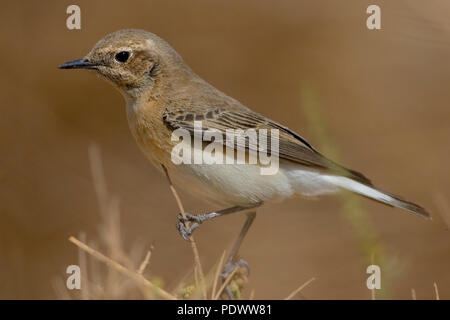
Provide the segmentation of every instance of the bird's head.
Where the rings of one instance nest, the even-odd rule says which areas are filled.
[[[157,36],[149,32],[142,30],[129,29],[122,30],[109,34],[99,41],[85,57],[62,64],[59,68],[64,69],[88,69],[93,70],[110,81],[127,97],[136,98],[144,92],[149,92],[153,91],[159,82],[168,85],[164,78],[174,80],[188,76],[191,72],[188,66],[184,63],[182,59],[169,44]]]

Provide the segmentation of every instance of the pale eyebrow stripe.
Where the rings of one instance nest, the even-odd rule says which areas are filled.
[[[150,48],[154,47],[154,43],[153,40],[149,39],[146,39],[146,44],[148,48]]]

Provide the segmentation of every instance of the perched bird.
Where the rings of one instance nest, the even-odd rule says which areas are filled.
[[[317,196],[347,190],[388,205],[401,208],[421,216],[430,217],[423,207],[394,194],[377,188],[362,174],[339,165],[328,159],[311,146],[303,137],[284,126],[251,110],[206,82],[196,74],[191,69],[168,43],[154,34],[141,30],[130,29],[117,31],[102,38],[84,58],[62,64],[59,69],[86,69],[93,70],[114,84],[125,98],[128,121],[133,135],[145,155],[159,169],[165,168],[175,184],[203,199],[211,200],[228,208],[208,214],[187,214],[188,219],[193,224],[186,228],[183,217],[179,216],[178,229],[185,239],[203,221],[226,214],[246,210],[250,213],[228,260],[226,268],[227,273],[238,265],[246,264],[242,260],[234,261],[238,249],[255,216],[255,208],[265,202],[285,199],[294,196]],[[274,175],[261,175],[261,163],[231,164],[176,164],[172,161],[171,152],[178,142],[171,139],[175,129],[183,129],[193,134],[195,120],[202,121],[202,130],[212,130],[224,135],[227,129],[279,130],[278,150],[268,150],[279,157],[279,169]],[[256,147],[249,143],[242,146],[248,154]]]

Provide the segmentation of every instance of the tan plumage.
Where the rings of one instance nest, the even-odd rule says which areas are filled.
[[[280,124],[249,109],[204,81],[187,66],[182,59],[165,41],[153,34],[142,30],[122,30],[111,34],[100,40],[85,58],[76,61],[85,68],[94,69],[113,83],[125,97],[127,104],[127,113],[131,130],[139,145],[148,158],[159,168],[161,164],[166,167],[176,183],[190,185],[187,189],[203,197],[234,205],[249,205],[297,195],[312,196],[337,192],[343,188],[386,204],[399,207],[423,216],[428,216],[427,212],[421,207],[396,195],[378,189],[362,174],[339,165],[328,159],[315,150],[304,138]],[[254,165],[222,167],[228,165],[215,165],[211,168],[204,165],[175,165],[171,162],[170,153],[175,143],[170,139],[173,130],[180,128],[193,131],[194,120],[202,120],[204,130],[213,129],[225,134],[225,129],[279,129],[279,141],[280,172],[272,177],[258,177]],[[116,61],[118,52],[129,52],[129,57],[124,62]],[[62,66],[62,68],[79,68],[72,62]],[[246,144],[245,148],[250,151],[252,147]]]
[[[246,130],[251,129],[259,130],[262,129],[274,129],[279,130],[279,157],[300,164],[328,172],[346,176],[358,181],[371,185],[370,181],[360,173],[343,167],[326,158],[314,149],[304,138],[285,127],[245,107],[236,100],[232,100],[230,104],[222,107],[216,103],[190,108],[193,110],[186,110],[186,105],[179,101],[167,104],[163,112],[163,119],[172,129],[183,128],[193,132],[194,128],[194,120],[203,120],[203,130],[217,130],[225,134],[226,129],[230,128]],[[244,146],[248,149],[253,146],[247,142]],[[257,144],[253,150],[257,151]]]

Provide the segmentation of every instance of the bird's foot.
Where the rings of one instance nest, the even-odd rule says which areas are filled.
[[[189,236],[192,234],[194,230],[198,228],[202,222],[206,220],[205,215],[199,214],[199,215],[187,213],[185,213],[186,218],[184,218],[182,214],[178,214],[177,218],[178,220],[176,227],[180,234],[185,240],[190,241]],[[191,223],[189,227],[186,226],[186,222],[190,222]]]
[[[250,268],[248,263],[244,259],[240,259],[235,262],[227,262],[224,266],[220,275],[224,282],[237,268],[244,269],[236,271],[234,276],[229,282],[225,289],[228,296],[230,300],[235,300],[237,295],[239,299],[243,285],[247,282],[247,278],[250,274]],[[246,272],[242,271],[245,270]]]

